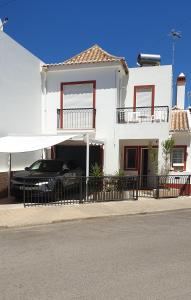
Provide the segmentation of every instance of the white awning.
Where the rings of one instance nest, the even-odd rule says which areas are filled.
[[[77,135],[72,135],[66,134],[64,135],[51,135],[31,136],[9,136],[1,137],[0,140],[0,152],[3,153],[17,153],[34,151],[53,146],[57,144],[61,143],[72,138],[76,136]]]

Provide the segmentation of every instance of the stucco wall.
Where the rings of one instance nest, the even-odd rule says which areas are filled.
[[[14,134],[41,134],[41,116],[42,112],[41,107],[41,98],[42,94],[41,89],[41,78],[40,69],[41,61],[3,32],[0,32],[0,107],[1,105],[0,114],[0,136],[4,136]],[[28,161],[36,159],[37,153],[31,153],[24,155],[21,154],[17,163],[13,162],[13,167],[24,167]],[[7,170],[7,155],[3,154],[0,154],[0,171],[4,171]]]
[[[45,107],[44,109],[45,113],[44,117],[45,121],[45,132],[55,134],[57,131],[57,117],[56,112],[57,108],[60,108],[60,83],[64,82],[87,81],[92,80],[96,80],[96,98],[95,102],[96,114],[96,131],[92,130],[96,139],[100,139],[105,141],[104,162],[104,168],[106,173],[111,173],[113,169],[117,170],[118,166],[118,157],[115,152],[115,128],[116,118],[117,96],[117,89],[116,89],[119,73],[117,67],[106,67],[88,68],[89,67],[79,69],[56,71],[49,71],[47,75],[46,92],[47,94],[45,98]],[[112,164],[111,161],[111,156],[112,158]]]
[[[172,79],[172,69],[170,65],[166,65],[162,66],[143,67],[133,68],[129,68],[129,78],[126,92],[125,105],[126,107],[130,107],[133,106],[134,94],[134,86],[149,85],[154,85],[155,87],[155,94],[154,105],[157,106],[171,106]]]

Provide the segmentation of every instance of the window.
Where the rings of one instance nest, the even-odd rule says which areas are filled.
[[[134,148],[125,147],[125,151],[124,164],[124,169],[127,170],[137,170],[137,149],[136,147]]]
[[[95,105],[96,81],[87,81],[69,82],[61,83],[61,90],[60,105],[58,102],[58,121],[57,119],[58,128],[71,129],[90,129],[95,128]]]
[[[154,108],[154,96],[155,86],[153,85],[150,85],[146,86],[135,86],[134,89],[134,111],[139,107],[150,108],[150,110],[153,114]]]
[[[81,108],[93,108],[93,83],[82,83],[84,82],[77,84],[63,84],[63,107],[64,109]]]
[[[175,147],[172,152],[172,166],[175,171],[184,171],[186,168],[186,147]]]

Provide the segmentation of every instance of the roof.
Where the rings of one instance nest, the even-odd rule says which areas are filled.
[[[128,73],[128,69],[127,64],[125,60],[125,58],[112,55],[113,54],[110,54],[101,48],[99,45],[96,44],[82,52],[63,62],[54,64],[47,64],[43,66],[46,67],[52,67],[57,66],[74,65],[83,64],[94,63],[113,62],[119,62],[123,67],[126,73]]]
[[[170,131],[177,132],[187,132],[189,131],[189,127],[187,111],[177,109],[173,109],[171,113],[171,118]]]

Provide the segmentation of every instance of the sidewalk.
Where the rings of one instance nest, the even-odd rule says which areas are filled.
[[[181,197],[177,198],[161,199],[141,198],[137,201],[116,201],[101,203],[81,204],[77,204],[57,206],[30,207],[24,208],[22,204],[7,204],[0,206],[0,229],[15,227],[29,226],[47,224],[64,221],[81,219],[101,217],[130,215],[137,214],[152,213],[175,210],[184,209],[191,209],[191,197]]]

